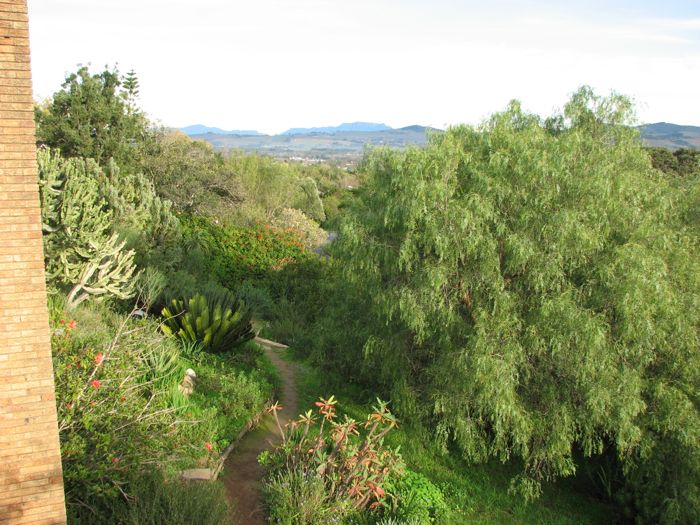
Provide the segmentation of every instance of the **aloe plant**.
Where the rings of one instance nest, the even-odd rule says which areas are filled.
[[[247,341],[255,337],[251,321],[252,313],[242,300],[229,293],[209,293],[205,296],[201,292],[190,297],[176,298],[171,299],[162,311],[164,318],[163,331],[167,334],[172,335],[188,343],[199,343],[205,350],[216,353],[231,350],[238,347]]]

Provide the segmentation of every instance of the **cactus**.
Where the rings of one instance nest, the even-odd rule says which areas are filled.
[[[40,149],[37,154],[46,271],[49,284],[56,288],[69,290],[68,306],[72,307],[91,297],[99,298],[109,296],[126,299],[134,295],[135,279],[134,251],[125,249],[125,242],[112,230],[113,214],[100,186],[100,180],[103,176],[101,168],[91,159],[63,159],[59,154],[48,149]]]
[[[118,234],[113,234],[105,243],[91,243],[92,253],[81,252],[86,255],[87,262],[83,264],[83,268],[76,283],[69,293],[67,300],[67,305],[70,309],[91,297],[97,297],[108,295],[121,299],[128,299],[134,295],[136,280],[134,276],[135,267],[133,263],[134,250],[124,251],[125,241],[119,241]]]
[[[128,247],[137,247],[136,261],[140,267],[149,266],[157,266],[161,268],[174,269],[181,256],[182,239],[179,222],[172,210],[172,203],[157,196],[153,183],[141,173],[124,173],[110,160],[99,180],[100,188],[113,214],[113,221],[118,232],[126,239]]]
[[[255,337],[251,321],[252,314],[243,301],[229,293],[209,293],[205,295],[198,293],[190,297],[180,298],[173,298],[162,311],[164,322],[162,328],[165,333],[176,337],[186,342],[199,342],[205,350],[216,353],[231,350]]]

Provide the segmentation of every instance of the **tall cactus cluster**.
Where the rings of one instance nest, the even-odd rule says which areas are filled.
[[[106,173],[93,159],[73,158],[62,158],[56,150],[40,149],[37,158],[38,164],[45,260],[49,286],[68,291],[68,306],[73,307],[90,298],[112,297],[126,299],[133,297],[137,281],[136,252],[133,248],[138,246],[139,257],[148,263],[148,254],[157,251],[162,254],[167,246],[176,249],[180,234],[179,225],[169,206],[156,196],[151,183],[141,175],[121,175],[114,163],[110,164]]]

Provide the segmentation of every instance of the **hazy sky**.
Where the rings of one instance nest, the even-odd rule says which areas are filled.
[[[395,127],[418,123],[440,127],[461,122],[476,123],[517,97],[527,109],[545,115],[562,106],[572,91],[586,83],[605,94],[613,89],[636,99],[640,121],[700,125],[700,0],[227,0],[28,0],[35,98],[45,98],[58,89],[66,74],[81,64],[91,64],[94,71],[117,64],[122,73],[134,68],[141,82],[140,104],[152,119],[177,127],[198,123],[230,129],[255,129],[272,134],[293,127],[333,125],[354,121],[382,122]]]

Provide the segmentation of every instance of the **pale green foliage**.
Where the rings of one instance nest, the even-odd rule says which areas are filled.
[[[38,152],[38,165],[47,278],[58,286],[71,288],[67,304],[72,307],[92,296],[99,297],[108,295],[123,299],[133,296],[135,280],[134,250],[124,250],[125,244],[111,230],[112,213],[98,183],[102,171],[92,159],[62,159],[58,153],[43,149]]]
[[[123,173],[112,160],[108,165],[104,175],[99,178],[100,187],[113,214],[112,226],[127,242],[128,247],[136,249],[138,266],[155,265],[171,269],[180,259],[182,238],[178,219],[172,211],[172,203],[158,196],[150,179],[139,173],[133,174]]]
[[[284,208],[279,213],[272,221],[272,225],[283,230],[290,229],[296,230],[302,233],[304,245],[309,249],[317,248],[327,240],[328,236],[327,232],[320,227],[317,222],[310,218],[300,210],[292,208]]]
[[[597,97],[585,87],[575,94],[563,114],[543,122],[514,103],[478,128],[458,127],[434,137],[426,150],[376,151],[367,159],[368,179],[340,234],[337,249],[352,286],[369,293],[374,315],[385,323],[365,344],[365,356],[393,391],[392,398],[400,410],[433,418],[440,441],[456,440],[467,459],[522,457],[525,468],[518,487],[530,496],[538,494],[540,481],[574,473],[573,449],[579,448],[587,455],[598,454],[609,441],[615,445],[642,520],[671,523],[696,522],[700,519],[700,338],[700,267],[697,231],[676,205],[677,194],[651,165],[631,120],[630,102],[622,96]]]
[[[226,159],[226,164],[240,181],[246,197],[238,210],[238,223],[269,223],[284,208],[296,208],[302,211],[309,217],[320,223],[326,219],[316,182],[312,178],[305,175],[299,165],[281,162],[274,159],[258,155],[233,154]]]
[[[134,295],[136,280],[134,274],[136,268],[133,262],[134,250],[125,250],[125,241],[120,241],[117,234],[112,234],[107,240],[88,240],[89,248],[76,253],[84,259],[73,266],[69,263],[64,266],[68,278],[74,286],[70,291],[67,298],[67,306],[71,308],[92,297],[97,298],[109,296],[121,299],[129,299]],[[68,272],[82,268],[76,279]],[[65,260],[69,260],[68,252],[64,252]]]
[[[316,182],[311,177],[304,177],[300,182],[301,193],[297,207],[304,210],[308,216],[317,222],[322,223],[326,218],[323,205]]]

